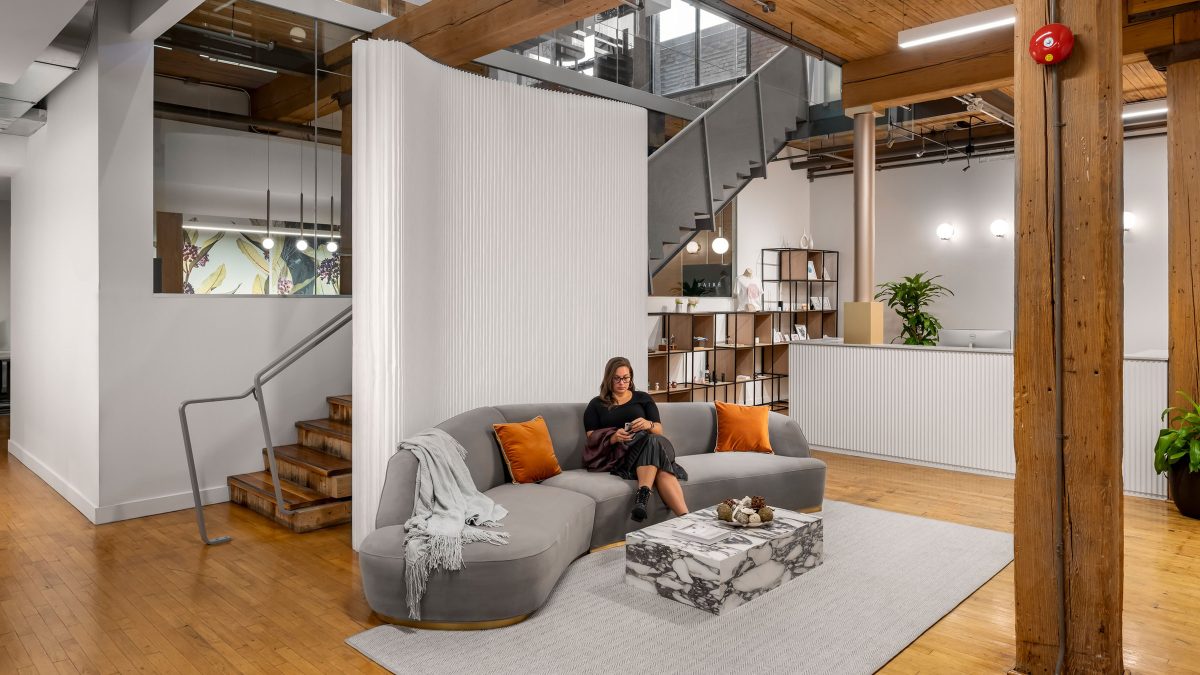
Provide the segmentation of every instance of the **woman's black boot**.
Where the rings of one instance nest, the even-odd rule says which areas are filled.
[[[645,520],[647,516],[647,506],[651,491],[649,487],[643,486],[638,489],[635,499],[635,504],[631,513],[631,518],[637,522],[641,522]]]

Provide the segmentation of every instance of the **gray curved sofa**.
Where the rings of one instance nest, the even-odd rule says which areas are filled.
[[[406,599],[403,525],[413,509],[416,461],[412,453],[398,452],[389,462],[374,531],[364,541],[359,552],[364,593],[373,611],[390,621],[428,627],[492,627],[520,621],[541,606],[571,561],[590,550],[623,540],[625,533],[670,518],[672,514],[655,494],[647,521],[639,524],[629,518],[637,484],[606,473],[591,473],[582,468],[584,404],[526,404],[479,408],[453,417],[438,426],[467,448],[466,462],[477,487],[509,511],[502,524],[511,535],[508,545],[469,544],[464,547],[464,570],[431,574],[421,609],[422,621],[410,622]],[[792,509],[820,508],[824,493],[826,464],[810,456],[808,444],[797,422],[772,412],[768,429],[775,454],[741,452],[715,453],[716,407],[709,403],[659,403],[665,435],[674,443],[678,462],[690,475],[682,487],[689,507],[697,510],[733,496],[762,494],[769,504]],[[545,418],[563,473],[537,484],[512,485],[491,424],[526,421],[539,415]]]

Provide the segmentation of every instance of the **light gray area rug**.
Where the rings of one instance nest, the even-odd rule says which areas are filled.
[[[821,566],[728,613],[717,616],[625,585],[623,548],[583,556],[570,567],[543,608],[521,624],[496,630],[463,632],[428,631],[387,625],[350,637],[346,642],[393,673],[485,674],[598,673],[746,673],[767,672],[848,675],[873,673],[1013,560],[1013,543],[1009,534],[911,516],[827,500],[824,510],[825,561]]]

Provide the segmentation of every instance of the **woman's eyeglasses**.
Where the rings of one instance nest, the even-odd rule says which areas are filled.
[[[628,376],[615,376],[611,379],[615,383],[630,383],[632,380],[632,376],[626,375]]]

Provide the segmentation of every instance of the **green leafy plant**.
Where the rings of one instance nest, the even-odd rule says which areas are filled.
[[[707,289],[705,288],[701,279],[693,279],[691,282],[684,281],[682,285],[682,295],[691,297],[707,295],[708,293]]]
[[[1160,431],[1154,450],[1154,465],[1157,473],[1164,473],[1173,465],[1186,459],[1190,473],[1200,472],[1200,406],[1183,391],[1176,392],[1188,402],[1188,408],[1169,407],[1163,411],[1162,418],[1167,427]]]
[[[934,300],[947,295],[954,295],[952,291],[936,282],[940,275],[929,276],[927,271],[912,276],[904,277],[902,281],[879,284],[879,290],[875,296],[875,300],[882,300],[899,315],[903,323],[901,334],[892,340],[892,342],[902,339],[905,345],[935,345],[942,326],[939,320],[925,310]]]

